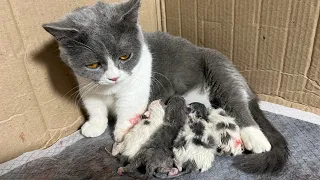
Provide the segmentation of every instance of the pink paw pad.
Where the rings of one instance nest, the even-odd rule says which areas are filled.
[[[121,167],[119,168],[118,169],[117,174],[120,176],[124,175],[123,174],[123,168]]]
[[[235,147],[239,147],[237,146],[242,145],[242,140],[241,139],[237,139],[235,142]]]
[[[180,171],[176,168],[173,168],[169,171],[168,176],[173,176],[178,174],[179,172]]]
[[[141,118],[141,114],[136,114],[136,116],[130,119],[129,118],[129,122],[133,125],[137,124]]]

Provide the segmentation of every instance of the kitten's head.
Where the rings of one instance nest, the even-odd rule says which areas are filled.
[[[184,98],[180,96],[172,96],[168,101],[166,105],[165,115],[166,119],[165,117],[166,122],[173,124],[184,124],[184,120],[185,122],[187,119],[187,112],[188,114],[186,103]]]
[[[196,102],[194,102],[188,105],[189,116],[193,118],[193,119],[198,118],[199,118],[203,119],[207,121],[208,119],[209,112],[208,111],[204,104]]]
[[[43,28],[52,35],[53,35],[59,44],[60,50],[60,55],[63,61],[72,68],[76,75],[77,75],[103,85],[108,84],[113,84],[127,78],[131,75],[134,68],[139,62],[143,39],[142,31],[137,23],[138,17],[138,12],[140,5],[140,0],[130,0],[126,2],[115,4],[108,4],[101,2],[91,6],[80,8],[68,14],[58,22],[44,24]]]
[[[163,119],[163,118],[165,114],[165,106],[163,102],[161,101],[163,100],[153,100],[155,101],[151,102],[148,108],[148,110],[150,114],[150,119]]]

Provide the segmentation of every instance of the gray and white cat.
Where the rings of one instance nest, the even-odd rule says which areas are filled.
[[[84,105],[89,115],[89,119],[81,128],[82,134],[88,137],[95,137],[101,135],[107,127],[107,113],[113,110],[117,116],[117,122],[115,126],[114,136],[116,141],[120,142],[129,128],[135,124],[138,118],[145,110],[150,102],[156,99],[166,99],[173,95],[183,95],[188,103],[196,101],[203,103],[208,107],[212,104],[218,104],[226,110],[228,114],[235,118],[241,129],[241,137],[246,148],[258,154],[239,156],[234,163],[237,167],[247,172],[263,172],[280,170],[284,166],[289,154],[286,140],[270,123],[265,117],[259,107],[257,98],[243,77],[226,57],[215,50],[196,46],[184,39],[161,32],[151,33],[143,33],[137,22],[140,0],[130,0],[126,2],[115,4],[108,4],[100,2],[92,6],[80,8],[68,14],[59,21],[43,25],[44,29],[54,36],[59,44],[61,58],[74,72],[79,83],[81,97]]]

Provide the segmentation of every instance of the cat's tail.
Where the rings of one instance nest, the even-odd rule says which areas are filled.
[[[263,113],[258,104],[258,99],[256,98],[249,102],[249,107],[253,117],[269,141],[272,147],[270,151],[268,152],[257,154],[250,154],[246,155],[236,156],[234,160],[234,166],[243,171],[249,173],[257,173],[276,172],[280,171],[285,165],[287,161],[290,154],[288,147],[287,141],[280,132],[276,130],[272,124],[267,120]]]

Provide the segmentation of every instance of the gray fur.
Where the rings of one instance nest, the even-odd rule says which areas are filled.
[[[182,148],[184,145],[185,147],[186,141],[185,137],[181,137],[181,138],[175,140],[173,147],[179,149],[177,148]]]
[[[227,124],[223,122],[221,122],[216,125],[216,130],[220,130],[226,128],[231,130],[235,130],[236,126],[235,124],[230,124],[232,123]]]
[[[137,20],[138,9],[140,5],[140,1],[134,0],[121,4],[117,6],[110,4],[99,2],[93,6],[81,8],[67,15],[60,21],[43,25],[44,29],[54,36],[58,41],[60,48],[60,55],[63,61],[72,68],[72,69],[76,74],[94,81],[94,82],[98,82],[100,78],[108,68],[108,58],[112,59],[116,67],[130,74],[132,70],[138,62],[140,55],[140,49],[144,40],[139,26],[136,24]],[[101,67],[97,69],[90,69],[85,66],[94,63],[100,63]],[[120,62],[119,57],[125,54],[131,54],[132,54],[129,60]]]
[[[134,158],[129,160],[129,164],[127,166],[119,168],[120,172],[118,171],[120,175],[124,172],[133,172],[142,165],[146,165],[146,174],[150,176],[156,173],[161,173],[168,172],[174,167],[172,147],[173,149],[173,142],[177,136],[180,129],[185,123],[187,119],[187,111],[185,101],[181,96],[175,96],[170,98],[166,106],[164,123],[154,135],[150,139],[146,144],[142,147]]]
[[[200,140],[202,139],[195,138],[194,137],[192,141],[195,145],[200,146],[201,146],[208,149],[212,149],[216,147],[216,145],[214,140],[211,135],[209,138],[208,136],[208,143],[204,143],[204,142]]]
[[[257,103],[256,96],[243,77],[226,57],[217,51],[212,49],[197,47],[181,37],[175,37],[163,32],[149,33],[142,33],[137,24],[138,10],[140,4],[140,0],[129,0],[128,2],[115,5],[107,4],[100,2],[93,6],[81,8],[69,14],[59,22],[43,25],[44,28],[56,38],[59,43],[61,52],[61,57],[73,70],[78,75],[97,81],[107,69],[107,62],[106,57],[111,57],[117,67],[130,73],[137,63],[140,55],[140,49],[143,42],[147,43],[153,57],[152,72],[152,77],[158,79],[152,83],[161,83],[161,87],[157,84],[152,84],[152,90],[150,96],[150,102],[156,99],[167,99],[173,95],[182,95],[198,87],[210,89],[210,100],[213,104],[224,108],[230,116],[235,117],[240,128],[251,126],[260,126],[270,142],[272,146],[272,150],[263,154],[259,154],[251,155],[250,158],[241,158],[242,162],[238,161],[237,163],[251,164],[261,172],[270,171],[274,171],[282,168],[287,160],[288,154],[286,141],[283,137],[268,121],[261,112]],[[131,59],[123,63],[118,61],[117,58],[124,53],[132,53]],[[85,65],[89,64],[97,62],[101,63],[101,68],[94,70],[85,68]],[[241,168],[248,171],[248,168]],[[252,109],[253,106],[258,109]]]
[[[196,117],[199,118],[205,119],[207,122],[208,118],[208,115],[209,113],[206,107],[202,104],[197,102],[194,102],[188,105],[188,106],[190,109],[190,113],[195,113]]]
[[[248,94],[249,98],[253,98],[254,96],[244,79],[227,58],[217,51],[210,49],[198,47],[183,39],[178,37],[174,37],[165,33],[158,32],[156,33],[148,33],[144,35],[148,43],[154,59],[153,62],[153,76],[159,80],[166,89],[164,92],[162,89],[158,90],[156,85],[153,86],[153,92],[159,92],[152,94],[151,99],[165,98],[175,94],[182,95],[189,91],[198,87],[210,87],[210,100],[214,98],[219,99],[220,105],[226,109],[231,116],[235,117],[240,127],[245,127],[253,125],[257,125],[252,117],[248,107],[248,102],[241,91],[242,89]],[[156,73],[161,73],[161,75]],[[168,81],[165,77],[169,79]]]
[[[190,125],[190,127],[193,133],[194,133],[198,136],[202,136],[203,134],[204,128],[205,128],[202,122],[201,121],[199,122],[195,122]]]

